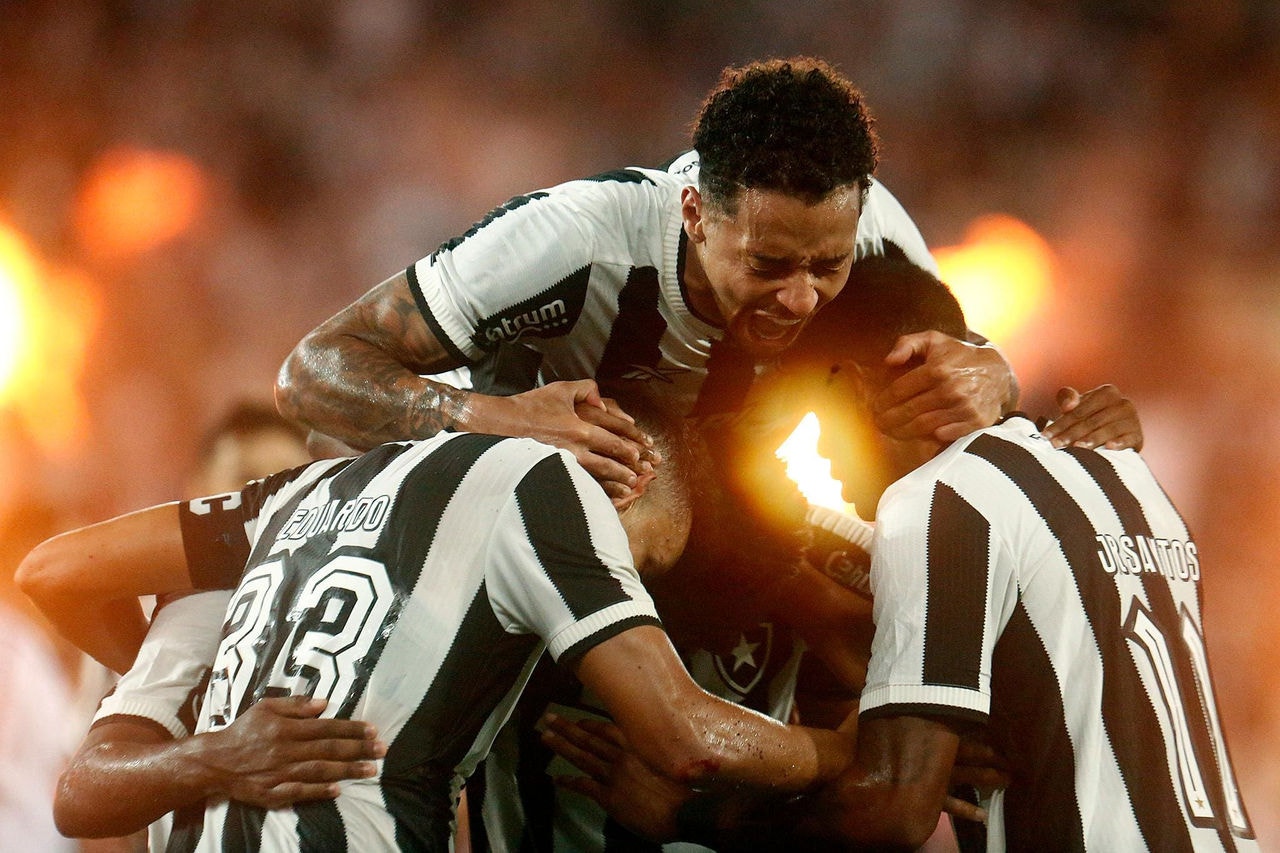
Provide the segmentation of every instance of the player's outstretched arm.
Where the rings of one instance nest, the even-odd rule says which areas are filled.
[[[588,650],[575,667],[578,678],[599,697],[640,757],[664,776],[684,784],[702,786],[745,784],[772,791],[798,792],[835,777],[852,757],[852,740],[839,732],[784,725],[763,715],[714,697],[694,684],[662,629],[643,625],[623,632]]]
[[[558,382],[508,397],[492,396],[459,389],[421,376],[454,368],[462,364],[427,325],[414,300],[405,272],[384,281],[304,337],[287,358],[277,376],[276,400],[282,414],[357,449],[367,449],[383,442],[428,437],[446,429],[534,438],[569,451],[615,497],[634,483],[649,441],[631,420],[603,402],[593,380]]]
[[[423,438],[457,426],[471,393],[418,375],[424,373],[436,373],[461,366],[426,324],[416,304],[404,271],[377,285],[305,336],[287,357],[278,374],[275,391],[276,403],[283,415],[360,450],[388,441]]]
[[[655,775],[636,754],[620,731],[606,723],[547,719],[544,741],[584,774],[557,779],[558,784],[594,799],[625,827],[657,841],[683,840],[735,851],[772,851],[800,845],[812,849],[915,850],[929,838],[943,809],[966,819],[983,820],[981,809],[947,795],[948,777],[959,739],[946,724],[916,716],[864,721],[866,732],[860,735],[857,759],[834,781],[813,793],[785,798],[759,789],[699,793]],[[967,777],[989,783],[993,773],[967,773]]]
[[[174,740],[157,725],[120,717],[91,729],[60,779],[54,802],[54,817],[60,832],[70,837],[98,838],[125,835],[139,830],[166,813],[207,798],[227,798],[264,808],[275,808],[301,801],[336,797],[340,780],[371,777],[385,749],[372,726],[361,721],[316,719],[326,706],[324,700],[293,697],[263,699],[224,730]]]

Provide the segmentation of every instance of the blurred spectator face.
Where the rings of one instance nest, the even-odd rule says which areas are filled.
[[[224,434],[215,441],[205,462],[192,477],[190,490],[195,494],[214,494],[241,489],[246,482],[286,469],[307,463],[310,459],[304,439],[295,434],[282,430],[271,429],[242,434]]]

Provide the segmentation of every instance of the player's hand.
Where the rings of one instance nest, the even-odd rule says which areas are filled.
[[[337,797],[339,780],[369,778],[376,773],[375,761],[385,756],[387,746],[378,740],[373,726],[363,721],[317,718],[327,705],[324,700],[299,697],[266,698],[256,703],[227,728],[198,736],[192,740],[199,743],[201,762],[212,772],[214,792],[250,805],[268,809],[286,806],[299,801]]]
[[[924,362],[899,377],[880,393],[874,403],[877,424],[887,435],[904,440],[927,438],[949,442],[997,422],[1017,385],[1011,368],[994,346],[965,343],[935,330],[901,336],[885,359],[886,367],[898,367],[920,357]]]
[[[676,815],[681,805],[694,795],[692,789],[653,772],[630,750],[620,729],[611,723],[589,719],[573,721],[548,713],[540,721],[543,742],[585,775],[556,777],[555,784],[593,799],[615,820],[633,832],[654,841],[670,841],[677,837]]]
[[[653,471],[652,440],[634,424],[634,420],[617,406],[602,398],[594,380],[559,381],[509,397],[486,397],[473,394],[468,405],[474,408],[465,425],[468,430],[511,436],[525,436],[570,451],[583,468],[600,482],[609,496],[615,499],[627,497],[639,479]]]
[[[1009,765],[1002,755],[986,743],[973,737],[960,737],[950,779],[951,786],[975,787],[984,798],[996,790],[1006,788],[1010,784]]]
[[[1136,408],[1128,398],[1124,397],[1115,385],[1104,384],[1082,394],[1072,387],[1061,388],[1056,397],[1062,414],[1041,431],[1057,447],[1077,446],[1085,448],[1105,447],[1111,449],[1142,449],[1143,434]]]

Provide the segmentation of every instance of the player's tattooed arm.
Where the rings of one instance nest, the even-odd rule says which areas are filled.
[[[427,437],[448,428],[465,427],[459,421],[472,393],[423,378],[420,374],[441,372],[459,365],[427,325],[413,298],[404,272],[385,280],[303,338],[284,363],[277,378],[276,401],[283,414],[355,448],[365,449],[386,441]]]
[[[381,283],[303,338],[283,365],[277,379],[276,400],[282,414],[360,451],[386,441],[428,437],[445,429],[527,437],[570,450],[587,471],[597,478],[613,498],[625,498],[639,477],[651,470],[650,441],[628,416],[602,398],[593,379],[559,382],[508,397],[492,396],[458,389],[420,376],[459,367],[459,363],[432,331],[418,309],[404,272]]]

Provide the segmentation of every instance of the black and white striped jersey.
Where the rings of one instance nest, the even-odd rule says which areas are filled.
[[[200,732],[225,727],[260,697],[304,694],[328,699],[325,715],[368,720],[389,746],[376,778],[343,782],[340,797],[268,812],[225,801],[194,815],[177,815],[170,850],[447,849],[460,784],[484,755],[544,648],[563,663],[631,626],[658,623],[652,602],[633,568],[627,538],[608,497],[566,452],[529,440],[457,432],[420,442],[386,444],[356,459],[324,461],[252,484],[240,493],[183,504],[184,541],[201,586],[235,584],[200,719]]]
[[[1013,764],[1013,783],[990,802],[988,850],[1201,851],[1258,850],[1236,783],[1216,707],[1201,620],[1200,556],[1185,523],[1135,451],[1054,450],[1026,418],[1014,417],[960,440],[886,491],[877,513],[872,572],[876,629],[870,668],[861,706],[862,715],[941,714],[985,724],[995,744]]]
[[[601,853],[622,849],[635,853],[698,853],[708,848],[684,841],[658,845],[634,834],[612,819],[590,798],[556,786],[553,778],[579,772],[544,746],[534,725],[547,709],[564,718],[610,719],[601,702],[566,673],[540,663],[509,724],[504,726],[479,772],[467,782],[472,850],[496,853]],[[742,629],[734,646],[718,654],[704,649],[684,650],[681,656],[694,681],[710,694],[785,722],[789,720],[795,701],[798,673],[805,643],[787,626],[766,622]]]
[[[682,278],[686,244],[681,217],[681,190],[697,181],[696,152],[687,152],[664,170],[633,167],[566,183],[514,198],[407,270],[410,287],[429,326],[465,369],[433,378],[488,393],[509,394],[557,380],[640,381],[662,394],[681,413],[693,412],[708,373],[713,345],[724,334],[687,305]],[[896,199],[876,181],[871,188],[858,227],[855,256],[883,253],[885,239],[902,247],[912,260],[936,272],[936,266],[915,226]],[[722,411],[733,404],[702,400],[699,408]]]

